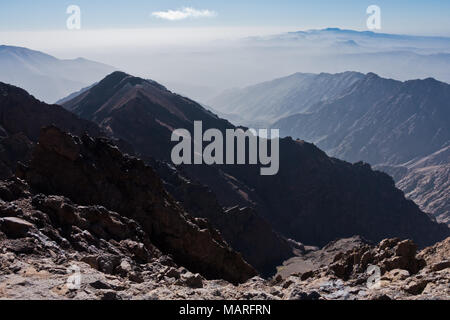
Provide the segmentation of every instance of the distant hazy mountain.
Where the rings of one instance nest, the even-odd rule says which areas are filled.
[[[180,74],[200,85],[218,88],[222,91],[232,88],[241,88],[265,81],[286,76],[296,71],[304,73],[342,73],[348,71],[355,71],[363,73],[373,72],[383,77],[404,80],[432,77],[440,81],[450,82],[450,37],[431,37],[389,34],[367,31],[359,31],[328,28],[328,29],[291,32],[267,36],[253,37],[231,42],[222,42],[218,45],[194,50],[172,53],[170,61],[161,61],[166,67],[159,65],[161,76],[152,71],[152,75],[158,77],[165,76],[169,80],[175,81]],[[166,72],[171,67],[178,72],[173,75]]]
[[[314,29],[303,31],[298,31],[275,35],[260,37],[251,37],[247,39],[250,42],[270,43],[282,41],[286,43],[293,42],[300,44],[307,42],[315,42],[317,47],[322,46],[330,46],[331,44],[340,45],[343,47],[359,47],[363,49],[373,48],[379,51],[387,48],[390,50],[396,49],[396,50],[408,48],[408,49],[421,50],[424,52],[435,52],[442,49],[447,49],[450,45],[450,38],[446,37],[432,36],[422,36],[395,34],[389,34],[370,31],[360,31],[336,28],[326,28],[324,29]]]
[[[0,81],[24,88],[37,98],[46,102],[52,103],[99,80],[114,70],[114,67],[80,58],[72,60],[61,60],[47,54],[38,51],[34,51],[26,48],[9,46],[0,46]]]
[[[207,186],[216,195],[219,206],[245,206],[254,209],[255,214],[235,209],[227,211],[236,222],[223,225],[213,213],[218,211],[210,205],[216,203],[204,192],[194,192],[194,185],[185,184],[182,179],[170,179],[175,173],[170,170],[157,170],[179,201],[192,208],[192,214],[211,219],[231,243],[236,239],[241,239],[233,244],[251,263],[265,269],[271,266],[284,254],[283,243],[261,220],[268,222],[271,227],[285,237],[308,244],[323,245],[333,239],[358,234],[374,241],[393,236],[416,239],[420,244],[427,244],[450,234],[447,226],[434,224],[413,202],[405,200],[402,192],[396,188],[391,178],[384,173],[372,171],[370,167],[362,163],[352,164],[330,157],[312,144],[287,138],[280,140],[280,170],[276,176],[260,176],[260,165],[186,165],[176,168],[178,173]],[[174,94],[155,82],[138,78],[119,72],[115,72],[84,93],[65,103],[64,107],[87,119],[94,121],[113,136],[128,141],[142,158],[152,162],[151,158],[163,161],[170,161],[170,153],[173,145],[170,141],[171,132],[177,128],[184,128],[192,132],[194,120],[202,120],[204,129],[216,128],[222,131],[235,128],[232,124],[218,117],[190,99]]]
[[[297,137],[313,142],[333,156],[353,162],[363,160],[372,164],[399,164],[434,153],[444,147],[450,140],[450,85],[430,79],[401,82],[382,78],[370,73],[350,87],[337,98],[326,101],[320,102],[309,109],[309,113],[298,114],[276,121],[273,126],[281,129],[282,135]]]
[[[297,73],[287,77],[277,79],[241,89],[235,89],[229,90],[206,102],[213,108],[225,114],[238,116],[244,120],[240,122],[262,121],[265,122],[272,122],[283,117],[306,111],[312,106],[318,102],[325,101],[339,97],[342,92],[356,82],[364,77],[363,74],[355,72],[347,72],[333,75],[324,73],[318,74],[311,74]]]

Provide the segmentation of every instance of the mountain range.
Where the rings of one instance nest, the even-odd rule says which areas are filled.
[[[437,36],[421,36],[401,34],[391,34],[380,32],[368,31],[359,31],[355,30],[329,27],[331,28],[313,29],[301,31],[296,31],[273,35],[265,36],[259,36],[247,38],[247,41],[251,41],[265,43],[283,41],[287,43],[295,43],[303,45],[308,42],[313,43],[320,47],[329,46],[332,44],[344,44],[350,47],[358,47],[365,50],[373,49],[378,51],[389,50],[396,50],[398,51],[408,49],[415,52],[422,52],[435,53],[441,50],[446,50],[450,45],[450,38]]]
[[[49,103],[52,103],[101,79],[108,74],[115,70],[113,67],[100,63],[81,58],[70,60],[61,60],[45,53],[20,47],[0,45],[0,81],[18,86],[23,88],[38,98]]]
[[[327,28],[315,30],[305,30],[232,40],[223,40],[184,48],[174,51],[169,48],[161,48],[157,54],[152,55],[150,62],[140,60],[140,56],[136,54],[134,59],[127,60],[127,65],[134,64],[134,68],[121,68],[139,73],[147,65],[147,73],[160,80],[170,89],[183,94],[199,102],[216,107],[209,103],[215,94],[231,88],[243,88],[268,80],[285,77],[296,71],[317,74],[324,72],[333,74],[354,71],[365,73],[373,72],[383,77],[404,81],[432,77],[440,81],[450,83],[450,37],[419,36],[396,34],[387,34],[380,32],[348,30],[336,28]],[[183,85],[179,82],[188,82],[192,85]],[[200,85],[204,89],[198,91]],[[135,56],[130,51],[129,56]]]
[[[353,70],[365,73],[373,72],[385,77],[401,80],[432,77],[441,81],[450,82],[450,42],[450,38],[389,34],[377,32],[348,30],[336,28],[327,28],[318,30],[305,30],[258,37],[202,42],[189,45],[180,45],[176,50],[162,43],[155,47],[144,43],[138,51],[134,47],[120,48],[112,45],[101,59],[124,71],[156,79],[171,90],[182,94],[202,103],[207,103],[212,97],[228,88],[249,86],[263,80],[283,77],[297,70],[307,73],[340,73]],[[50,104],[98,81],[116,69],[81,58],[70,60],[60,60],[43,53],[23,48],[3,46],[0,55],[1,81],[22,87],[38,98]],[[78,55],[87,58],[92,55],[92,51],[85,48]],[[97,57],[101,56],[98,50],[94,52]]]
[[[240,123],[249,124],[254,119],[280,129],[281,135],[304,139],[312,142],[332,156],[352,162],[364,161],[392,175],[400,188],[406,192],[408,197],[418,202],[423,210],[439,217],[440,221],[448,221],[450,194],[447,183],[447,166],[450,161],[447,150],[450,143],[450,111],[449,107],[450,85],[431,78],[421,80],[399,81],[383,78],[373,73],[364,74],[352,72],[337,74],[297,74],[235,91],[230,94],[225,93],[210,101],[213,108],[219,109],[223,113],[239,114],[243,119]]]
[[[245,39],[246,49],[253,47],[257,48],[266,55],[279,59],[284,59],[273,65],[280,67],[289,64],[291,70],[301,70],[314,73],[323,72],[337,73],[352,70],[357,70],[364,73],[373,72],[386,77],[402,80],[429,77],[433,77],[442,81],[450,82],[450,76],[448,72],[450,47],[450,37],[419,36],[396,34],[388,34],[380,32],[351,30],[336,28],[326,28],[291,32],[263,37],[259,36]],[[272,76],[265,79],[276,78]],[[293,60],[297,58],[297,63]]]
[[[224,208],[218,204],[214,194],[207,188],[194,182],[190,182],[181,172],[174,171],[167,163],[163,163],[146,158],[166,181],[166,187],[184,203],[184,209],[194,213],[199,217],[208,218],[220,229],[228,241],[236,248],[243,252],[246,258],[264,274],[274,273],[274,267],[292,255],[292,249],[288,242],[273,231],[270,225],[249,209],[227,210],[226,215]],[[92,137],[107,137],[124,152],[131,154],[135,154],[133,147],[123,140],[114,138],[109,130],[104,130],[93,122],[82,119],[58,105],[48,105],[36,99],[24,90],[7,84],[0,84],[1,127],[4,135],[0,141],[1,179],[7,179],[15,174],[18,163],[26,163],[31,161],[34,150],[39,138],[41,128],[50,125],[56,126],[67,132],[80,136],[85,132]],[[173,99],[170,93],[165,91],[163,87],[153,82],[135,78],[134,80],[150,85],[152,89],[157,88]],[[105,79],[107,83],[113,84],[109,81],[124,77],[121,73],[116,73]],[[157,145],[164,146],[170,137],[159,137]],[[135,130],[142,130],[137,122]],[[131,126],[134,119],[130,117]],[[235,228],[238,224],[242,228]],[[100,82],[100,86],[106,82]]]
[[[360,234],[370,239],[378,240],[391,234],[414,238],[420,243],[427,243],[426,233],[415,228],[436,228],[427,222],[428,218],[411,202],[406,201],[389,176],[371,170],[369,166],[360,163],[353,165],[330,157],[311,144],[286,138],[280,141],[280,172],[274,177],[260,177],[258,166],[222,165],[185,165],[180,168],[189,178],[209,187],[216,195],[220,206],[227,207],[238,205],[254,208],[260,217],[269,222],[276,232],[300,242],[318,245],[323,245],[336,238]],[[95,122],[110,135],[129,142],[140,157],[168,161],[174,143],[170,143],[171,132],[177,128],[185,128],[192,132],[194,120],[202,120],[204,129],[215,128],[222,130],[235,127],[230,123],[218,117],[190,99],[174,94],[156,82],[138,78],[119,72],[115,72],[81,95],[63,104],[65,108],[84,118]],[[436,226],[437,234],[445,233],[446,228]],[[397,223],[388,223],[398,219]]]
[[[174,143],[170,141],[172,130],[182,127],[193,132],[193,121],[202,120],[204,128],[237,129],[234,125],[189,99],[172,92],[153,80],[146,80],[121,72],[114,72],[97,83],[64,100],[63,106],[43,104],[24,90],[8,84],[0,84],[1,125],[5,152],[0,153],[6,180],[0,183],[0,242],[12,255],[59,256],[59,263],[68,263],[67,255],[103,274],[125,278],[132,283],[153,283],[157,277],[164,287],[174,278],[174,285],[196,288],[214,286],[207,279],[223,279],[234,284],[256,282],[258,273],[266,277],[275,274],[284,261],[296,255],[306,256],[311,250],[304,245],[324,246],[332,240],[358,235],[375,242],[392,237],[413,239],[421,247],[434,244],[450,236],[450,228],[434,221],[396,188],[391,177],[361,162],[353,164],[330,157],[311,143],[286,137],[280,140],[280,172],[274,176],[260,176],[260,165],[190,165],[174,166],[170,161],[170,153]],[[380,248],[360,247],[361,255],[368,250],[374,250],[373,257],[366,261],[378,261],[378,252],[386,252],[381,261],[387,270],[406,267],[413,275],[425,268],[425,262],[415,258],[416,248],[411,242],[394,239],[380,243]],[[346,281],[361,275],[348,272],[353,266],[343,252],[327,270]],[[320,273],[301,276],[305,279],[325,276]],[[107,288],[103,279],[92,287]],[[409,294],[420,294],[422,290],[408,289]],[[439,278],[427,271],[433,282]],[[201,273],[196,276],[186,270]],[[49,257],[48,264],[56,263]]]

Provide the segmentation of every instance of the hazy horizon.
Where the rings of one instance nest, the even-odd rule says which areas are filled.
[[[347,71],[374,72],[381,76],[401,80],[431,77],[450,83],[450,50],[450,24],[445,13],[450,6],[434,0],[424,3],[420,1],[377,1],[381,14],[381,29],[370,31],[366,23],[371,14],[366,12],[373,2],[352,0],[336,2],[329,0],[315,1],[266,1],[250,2],[229,1],[225,3],[217,1],[143,1],[139,0],[103,5],[99,2],[81,0],[76,3],[80,12],[79,29],[69,30],[68,24],[74,11],[69,2],[55,3],[49,0],[44,0],[37,3],[27,0],[20,2],[4,4],[0,16],[0,44],[20,46],[44,52],[60,59],[72,59],[80,57],[106,64],[134,75],[155,80],[178,92],[202,102],[228,88],[243,87],[300,72],[318,73],[323,72],[334,73]],[[327,28],[362,31],[361,34],[324,32],[295,38],[286,33],[310,30],[321,30]],[[391,39],[382,34],[406,35],[404,38]],[[409,35],[430,36],[442,38],[418,38],[410,39]],[[376,32],[373,37],[364,31]]]

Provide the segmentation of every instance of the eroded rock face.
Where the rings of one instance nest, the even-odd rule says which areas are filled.
[[[164,253],[172,254],[177,262],[209,278],[224,279],[234,283],[242,282],[257,274],[255,270],[238,254],[230,249],[217,232],[207,222],[188,216],[165,190],[160,179],[152,169],[136,158],[125,156],[106,139],[93,139],[86,135],[79,138],[64,133],[55,127],[49,127],[42,130],[39,143],[34,151],[29,167],[24,166],[20,168],[18,175],[28,181],[34,192],[41,192],[48,195],[53,194],[63,195],[82,205],[100,205],[125,217],[131,218],[140,224],[152,243]],[[111,228],[120,228],[112,224]]]
[[[261,217],[252,208],[235,206],[230,208],[221,207],[214,193],[207,187],[188,178],[180,168],[176,169],[164,162],[150,159],[152,168],[156,170],[165,183],[165,187],[186,210],[193,216],[207,219],[214,227],[218,229],[223,237],[232,248],[242,253],[243,257],[265,277],[271,276],[276,273],[276,267],[282,264],[282,262],[294,255],[292,244],[274,231],[268,222]]]

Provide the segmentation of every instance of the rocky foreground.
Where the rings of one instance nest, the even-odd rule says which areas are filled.
[[[374,247],[358,238],[345,239],[334,242],[322,249],[300,250],[298,257],[316,267],[308,271],[266,279],[256,276],[237,286],[223,280],[209,280],[176,264],[170,256],[163,254],[149,242],[149,238],[137,222],[99,206],[79,206],[62,196],[31,195],[26,184],[20,180],[16,179],[0,185],[0,221],[0,299],[7,299],[259,299],[450,299],[450,238],[418,253],[416,245],[411,240],[387,239]],[[371,264],[380,267],[380,278],[372,278],[366,270]]]
[[[49,127],[42,130],[39,142],[34,150],[29,163],[20,165],[16,177],[0,182],[0,298],[5,299],[450,299],[450,237],[417,253],[417,247],[411,240],[387,239],[378,244],[372,244],[359,237],[337,240],[320,249],[291,242],[297,256],[279,267],[277,275],[270,279],[260,278],[256,270],[222,238],[222,234],[212,227],[206,219],[193,217],[184,210],[163,187],[163,183],[152,169],[139,160],[122,154],[105,139],[93,139],[85,134],[80,138],[66,134],[55,127]]]

